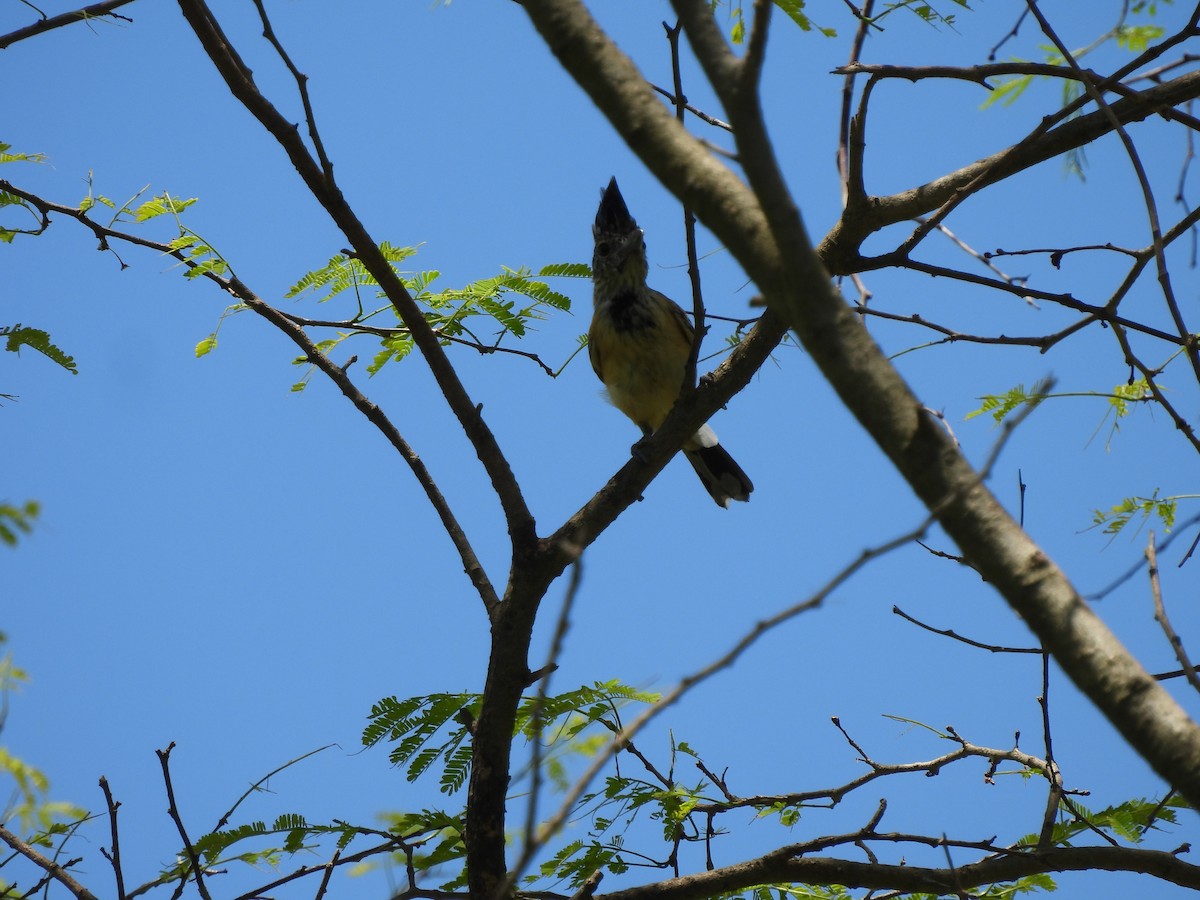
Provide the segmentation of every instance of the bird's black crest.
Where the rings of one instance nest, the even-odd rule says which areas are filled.
[[[636,222],[631,215],[621,194],[614,176],[604,191],[597,213],[595,221],[595,227],[598,232],[611,234],[629,231],[637,227]]]

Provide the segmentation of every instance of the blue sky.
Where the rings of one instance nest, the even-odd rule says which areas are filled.
[[[80,365],[74,377],[30,351],[0,359],[0,391],[20,396],[0,409],[5,476],[0,499],[42,502],[37,530],[14,551],[3,549],[3,632],[33,682],[13,699],[3,743],[50,775],[54,797],[101,809],[100,774],[121,800],[128,879],[146,879],[175,852],[154,751],[173,740],[175,786],[189,821],[201,832],[253,781],[286,760],[328,743],[339,745],[277,778],[246,814],[268,820],[281,811],[371,823],[377,813],[440,804],[435,785],[408,785],[380,748],[359,753],[366,713],[377,698],[480,688],[487,660],[487,620],[446,537],[404,464],[342,397],[318,377],[299,395],[293,345],[248,312],[226,320],[213,354],[193,356],[229,301],[209,284],[185,281],[171,260],[123,246],[124,269],[83,230],[60,218],[46,235],[4,247],[0,321],[44,328]],[[649,243],[652,285],[683,301],[688,296],[680,213],[543,47],[516,3],[361,3],[332,18],[325,3],[272,3],[275,27],[304,73],[342,189],[376,239],[421,247],[413,268],[437,269],[448,287],[517,267],[589,260],[598,191],[614,174]],[[915,527],[923,515],[917,502],[798,349],[785,347],[712,424],[757,485],[751,504],[719,511],[678,459],[584,557],[584,580],[554,690],[611,678],[661,691],[718,655],[757,621],[809,595],[862,551]],[[1029,646],[1028,630],[975,575],[911,545],[869,566],[823,606],[764,637],[730,672],[695,691],[638,743],[661,758],[671,734],[694,745],[740,794],[829,786],[862,770],[829,719],[832,714],[878,759],[928,759],[950,748],[887,714],[955,728],[972,742],[1042,752],[1036,660],[994,656],[922,632],[891,614],[891,606],[989,643]],[[10,80],[0,139],[49,163],[5,167],[4,178],[59,202],[77,203],[88,190],[123,200],[142,189],[201,199],[185,216],[261,297],[308,316],[348,316],[349,308],[282,299],[290,285],[345,246],[274,144],[228,94],[172,3],[132,5],[133,25],[72,27],[7,49],[0,60]],[[992,489],[1015,510],[1021,471],[1028,530],[1088,593],[1138,560],[1146,532],[1111,540],[1088,527],[1092,511],[1130,496],[1194,491],[1195,458],[1163,414],[1137,409],[1114,434],[1104,399],[1064,399],[1044,406],[1016,433],[995,471]],[[582,355],[554,380],[526,360],[454,350],[452,357],[514,467],[544,535],[581,505],[625,461],[636,430],[607,404]],[[884,83],[870,108],[867,181],[877,194],[908,188],[1009,145],[1058,105],[1058,86],[1036,82],[1018,104],[980,109],[986,92],[966,83]],[[1129,161],[1112,138],[1089,149],[1085,182],[1052,161],[963,206],[948,225],[978,250],[1150,241]],[[841,202],[834,161],[841,80],[852,25],[841,2],[810,3],[811,16],[841,36],[831,40],[776,21],[765,74],[768,117],[787,174],[814,238],[835,222]],[[999,435],[977,398],[1055,374],[1060,391],[1108,390],[1128,376],[1110,334],[1095,329],[1042,356],[1031,349],[944,345],[898,356],[900,370],[979,462]],[[1011,840],[1036,828],[1044,796],[1039,784],[1008,778],[987,787],[974,763],[808,813],[786,841],[857,828],[886,794],[889,828]],[[508,542],[484,474],[416,357],[366,379],[372,344],[360,338],[357,381],[420,453],[461,518],[493,580],[503,582]],[[1056,672],[1051,687],[1056,749],[1069,786],[1090,789],[1089,806],[1160,794],[1163,786]],[[869,273],[876,307],[972,329],[1044,334],[1071,321],[1064,313],[913,274]],[[865,61],[973,65],[1013,27],[1020,4],[988,2],[937,29],[900,14],[866,44]],[[670,84],[664,2],[599,3],[602,21],[653,82]],[[1140,576],[1101,603],[1103,617],[1155,671],[1175,668]],[[265,91],[294,119],[301,115],[289,79],[264,41],[249,3],[212,4]],[[1078,255],[1057,271],[1033,257],[999,262],[1038,286],[1102,303],[1120,275],[1107,258]],[[519,345],[558,367],[588,327],[590,285],[564,281],[573,311],[549,317]],[[700,235],[708,312],[743,317],[754,288],[708,233]],[[1132,128],[1168,215],[1185,150],[1182,133],[1154,120]],[[1119,3],[1044,6],[1071,46],[1083,46],[1116,18]],[[1195,634],[1195,563],[1175,571],[1186,534],[1164,558],[1164,588],[1180,633]],[[719,865],[780,838],[761,822],[719,848]],[[1123,896],[1136,879],[1064,875],[1059,882],[1095,896]],[[874,322],[871,330],[890,353],[928,342],[928,333]],[[971,270],[978,266],[944,239],[928,239],[922,258]],[[1042,40],[1028,22],[1001,53],[1039,59]],[[1181,303],[1195,305],[1198,279],[1180,251],[1175,276]],[[104,886],[103,828],[92,831],[87,876]],[[721,115],[690,61],[685,86],[692,103]],[[1190,417],[1198,407],[1183,372],[1164,379]],[[1161,301],[1147,278],[1132,303],[1157,322]],[[0,33],[28,23],[29,8],[0,4]],[[544,648],[564,585],[550,593],[538,639]],[[1191,818],[1154,846],[1173,847],[1195,834]],[[1125,58],[1113,48],[1088,59],[1100,71]],[[1188,11],[1163,6],[1158,20],[1168,28]]]

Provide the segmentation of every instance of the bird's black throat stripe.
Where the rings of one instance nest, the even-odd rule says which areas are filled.
[[[615,295],[610,302],[609,309],[613,326],[619,332],[633,332],[645,330],[654,324],[654,318],[650,307],[641,297],[638,291],[629,291]]]

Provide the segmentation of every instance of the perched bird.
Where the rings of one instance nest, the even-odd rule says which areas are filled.
[[[593,258],[594,312],[589,331],[588,351],[592,367],[606,388],[609,399],[648,436],[661,426],[680,394],[693,341],[694,328],[682,308],[661,293],[646,286],[648,270],[644,234],[630,214],[614,177],[603,193],[593,227],[595,245]],[[715,432],[706,424],[682,446],[683,452],[716,503],[726,509],[730,500],[747,501],[754,486],[740,467],[719,443]]]

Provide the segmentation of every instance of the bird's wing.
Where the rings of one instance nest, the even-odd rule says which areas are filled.
[[[595,373],[602,383],[605,382],[600,351],[599,347],[594,335],[595,327],[594,320],[588,332],[588,354],[591,365]]]
[[[671,321],[679,330],[689,347],[694,339],[694,329],[690,320],[684,310],[672,300],[659,292],[652,289],[650,291],[665,303],[671,314]]]

